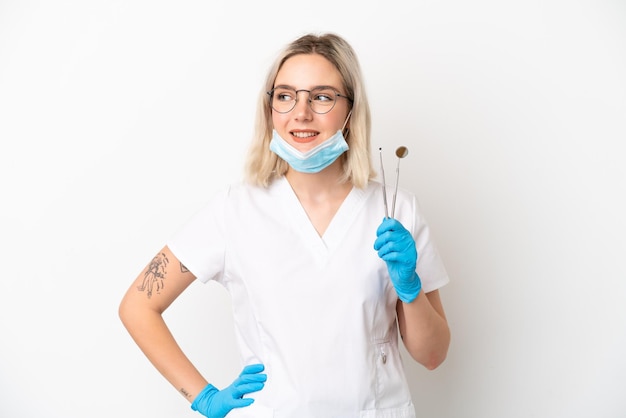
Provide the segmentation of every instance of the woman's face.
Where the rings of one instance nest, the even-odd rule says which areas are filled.
[[[325,141],[342,128],[348,114],[350,105],[349,101],[342,97],[337,97],[334,107],[328,113],[322,114],[315,113],[308,104],[308,92],[301,91],[297,93],[297,101],[294,108],[290,112],[282,113],[272,110],[272,117],[273,126],[281,137],[301,152],[305,152]],[[283,64],[276,77],[274,86],[285,86],[296,90],[310,90],[322,86],[327,86],[344,95],[342,80],[338,71],[327,59],[317,54],[300,54],[289,58]]]

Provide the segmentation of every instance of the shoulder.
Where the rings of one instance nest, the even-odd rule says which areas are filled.
[[[284,186],[282,177],[275,180],[266,187],[256,185],[243,181],[230,184],[220,192],[223,197],[229,200],[256,198],[264,196],[270,196],[280,192]]]
[[[207,200],[208,204],[215,201],[221,201],[235,199],[242,196],[258,193],[262,193],[265,189],[261,187],[253,185],[244,181],[233,182],[214,190],[209,196]]]
[[[209,197],[203,206],[202,212],[206,215],[215,216],[226,218],[239,216],[243,213],[250,214],[253,208],[263,208],[285,195],[285,186],[281,179],[277,179],[267,187],[257,186],[244,181],[231,183],[213,192]]]

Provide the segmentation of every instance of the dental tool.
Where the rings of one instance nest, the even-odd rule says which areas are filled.
[[[401,146],[397,148],[395,153],[398,159],[396,169],[396,179],[395,186],[392,203],[391,217],[393,218],[395,213],[395,207],[398,187],[399,177],[400,160],[404,158],[408,155],[408,148],[404,146]]]
[[[382,148],[379,148],[380,162],[380,166],[382,178],[382,185],[383,197],[385,212],[385,218],[388,218],[388,207],[387,203],[386,186],[386,182],[385,177],[383,160],[382,153]]]

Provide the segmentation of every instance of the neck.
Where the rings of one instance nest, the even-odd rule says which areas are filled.
[[[341,182],[343,170],[340,157],[336,161],[318,173],[302,173],[289,168],[285,176],[294,191],[299,198],[316,199],[323,199],[331,195],[339,194],[345,196],[352,188],[351,182]]]
[[[341,161],[335,161],[334,163],[318,173],[300,173],[294,170],[289,169],[285,176],[312,224],[320,236],[323,237],[324,233],[343,202],[352,189],[352,182],[340,182],[343,172]]]

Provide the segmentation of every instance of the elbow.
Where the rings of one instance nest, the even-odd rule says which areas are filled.
[[[448,349],[449,349],[450,337],[449,332],[446,339],[440,346],[433,350],[428,358],[428,361],[423,365],[429,370],[433,370],[437,368],[444,362],[447,357]]]
[[[435,353],[429,357],[426,361],[422,362],[423,366],[428,370],[431,371],[436,369],[437,368],[445,361],[447,354],[445,351],[443,354]]]
[[[445,360],[447,356],[447,349],[443,348],[431,348],[433,349],[411,350],[407,350],[411,356],[415,361],[423,366],[428,370],[432,371],[439,367]]]
[[[122,301],[118,307],[118,316],[124,326],[126,327],[129,316],[127,303],[123,299]]]
[[[407,347],[408,350],[413,359],[422,365],[428,370],[434,370],[440,366],[446,360],[450,342],[450,335],[448,330],[445,335],[435,343],[431,344],[414,346],[412,350]]]
[[[125,296],[120,303],[118,307],[118,316],[122,323],[127,329],[133,325],[133,320],[136,320],[138,316],[137,307]]]
[[[126,330],[132,335],[142,331],[150,326],[146,324],[153,324],[155,320],[161,320],[161,317],[163,310],[150,306],[146,303],[138,300],[135,297],[126,295],[119,304],[118,309],[118,316]]]

